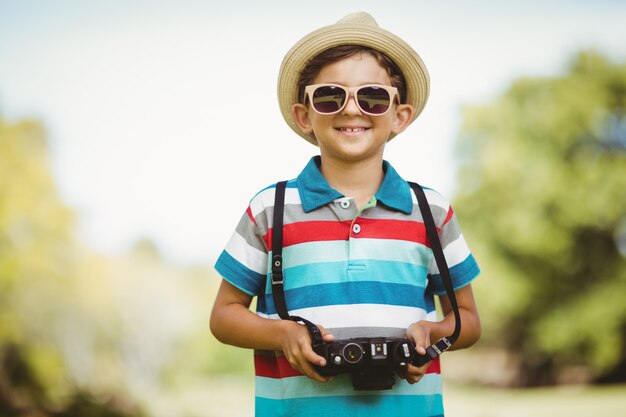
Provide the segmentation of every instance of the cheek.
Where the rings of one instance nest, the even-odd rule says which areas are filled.
[[[314,129],[319,128],[326,128],[332,125],[332,118],[328,116],[323,116],[313,112],[314,113],[309,113],[309,118],[311,125]]]
[[[397,122],[397,118],[392,114],[387,114],[381,118],[378,123],[381,128],[390,129],[394,128]]]

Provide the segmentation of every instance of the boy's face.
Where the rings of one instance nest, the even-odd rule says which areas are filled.
[[[292,107],[293,116],[301,130],[307,134],[313,132],[318,142],[322,158],[332,158],[338,162],[355,163],[374,158],[382,159],[384,147],[391,134],[398,134],[408,126],[414,115],[414,108],[407,104],[393,104],[391,109],[383,115],[374,116],[363,113],[356,104],[354,96],[350,96],[343,110],[335,114],[325,115],[317,113],[310,105],[296,104]],[[311,84],[336,84],[347,87],[356,87],[368,84],[392,86],[386,69],[382,67],[371,54],[357,54],[323,67]]]

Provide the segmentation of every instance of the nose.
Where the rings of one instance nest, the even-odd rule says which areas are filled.
[[[350,93],[347,99],[347,103],[346,103],[342,112],[342,114],[350,115],[357,114],[361,114],[361,111],[357,103],[356,98],[356,94],[354,93]]]

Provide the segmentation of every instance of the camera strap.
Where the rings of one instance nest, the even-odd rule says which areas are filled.
[[[461,319],[452,281],[447,263],[432,214],[426,196],[422,187],[414,182],[408,182],[415,193],[425,226],[427,235],[434,255],[445,290],[452,308],[455,319],[455,328],[450,336],[444,337],[437,342],[426,349],[426,355],[418,355],[416,362],[418,367],[437,357],[442,353],[450,348],[460,335],[461,327]]]
[[[313,345],[322,344],[322,339],[321,332],[317,326],[311,322],[301,317],[289,315],[285,300],[282,262],[284,197],[285,195],[286,181],[277,182],[275,195],[272,234],[272,271],[271,275],[272,283],[272,294],[276,310],[280,318],[284,320],[291,320],[302,324],[306,326],[312,339]]]
[[[421,366],[448,350],[457,339],[461,330],[461,323],[460,314],[450,274],[437,231],[430,207],[422,187],[413,182],[409,183],[416,196],[425,226],[427,235],[447,294],[455,317],[455,327],[453,332],[449,337],[444,337],[426,349],[426,355],[418,355],[414,362],[415,366]],[[313,346],[322,343],[322,338],[319,328],[311,322],[301,317],[289,315],[285,300],[284,287],[282,250],[283,246],[283,221],[286,180],[276,183],[272,230],[272,258],[271,273],[273,301],[277,312],[281,319],[293,321],[304,324],[307,328],[312,338]]]

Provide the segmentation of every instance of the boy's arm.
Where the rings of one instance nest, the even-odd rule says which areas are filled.
[[[479,315],[471,284],[466,285],[466,286],[455,291],[455,294],[461,318],[461,333],[456,341],[450,349],[451,350],[463,349],[471,346],[479,340],[481,332],[481,327]],[[438,322],[421,321],[415,324],[422,326],[427,329],[431,343],[433,343],[444,337],[448,336],[453,333],[455,325],[455,319],[449,299],[447,295],[441,295],[439,298],[444,318]]]
[[[440,300],[441,306],[444,317],[440,322],[421,321],[413,324],[407,329],[407,337],[415,342],[418,353],[425,354],[428,346],[442,338],[448,336],[453,333],[455,325],[455,319],[449,299],[446,295],[441,295]],[[471,284],[466,285],[466,286],[455,291],[458,306],[462,324],[460,335],[450,350],[466,348],[477,342],[480,337],[481,331],[480,319]],[[410,383],[418,382],[425,373],[429,363],[419,368],[409,364],[403,376]]]
[[[244,348],[264,350],[279,350],[284,352],[285,356],[293,368],[305,375],[321,382],[325,382],[331,379],[319,375],[314,369],[312,364],[325,365],[325,360],[312,351],[311,339],[305,326],[288,320],[273,320],[260,317],[248,309],[253,298],[223,279],[212,310],[210,323],[211,331],[218,340],[224,343]],[[325,341],[332,341],[332,336],[323,328],[319,326]]]

